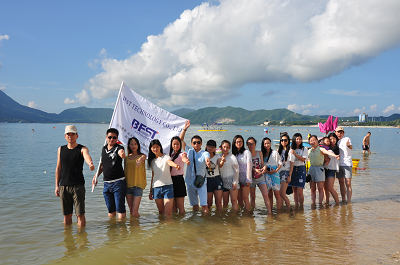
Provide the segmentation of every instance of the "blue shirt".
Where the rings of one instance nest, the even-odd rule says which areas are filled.
[[[200,175],[205,176],[207,171],[206,166],[206,161],[205,161],[207,157],[210,158],[210,154],[207,151],[201,150],[199,152],[195,152],[194,148],[190,148],[187,144],[184,151],[187,153],[190,164],[187,168],[185,180],[186,184],[188,184],[193,185],[195,178],[194,162],[193,157],[193,155],[196,160],[196,169],[197,175]]]

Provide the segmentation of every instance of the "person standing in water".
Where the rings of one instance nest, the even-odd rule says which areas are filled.
[[[363,148],[363,153],[364,155],[365,151],[368,151],[366,152],[371,153],[370,148],[370,140],[371,132],[368,132],[366,136],[363,139],[362,150]]]
[[[58,153],[57,164],[55,174],[55,193],[58,198],[60,196],[64,218],[64,225],[71,225],[72,223],[73,206],[75,206],[75,211],[78,220],[76,224],[80,227],[85,226],[86,222],[85,215],[85,188],[84,186],[85,182],[83,172],[83,164],[85,160],[92,172],[95,168],[92,159],[89,154],[88,148],[77,143],[78,135],[77,128],[73,125],[69,125],[65,127],[65,139],[67,140],[68,144],[58,148]]]
[[[345,133],[343,127],[336,127],[335,133],[339,139],[338,143],[339,151],[340,151],[339,170],[336,174],[336,177],[339,179],[340,189],[342,200],[344,203],[346,200],[347,195],[347,203],[351,203],[352,191],[351,183],[352,175],[352,151],[353,147],[350,138],[344,136]]]

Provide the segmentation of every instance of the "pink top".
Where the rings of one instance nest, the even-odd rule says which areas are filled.
[[[174,167],[171,167],[171,176],[183,175],[184,173],[184,164],[182,160],[182,155],[187,153],[183,152],[181,152],[177,158],[172,162],[174,162],[178,165],[180,166],[180,170],[178,170]],[[174,155],[174,154],[172,154],[171,157],[171,162]]]

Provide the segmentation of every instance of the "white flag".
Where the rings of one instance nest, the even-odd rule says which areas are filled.
[[[183,128],[186,120],[167,111],[150,102],[133,91],[122,82],[120,91],[109,128],[117,128],[119,132],[119,141],[127,146],[128,138],[135,137],[139,139],[141,152],[148,156],[149,146],[150,141],[154,139],[159,139],[163,148],[163,153],[168,154],[169,152],[170,141],[172,137],[179,135]]]

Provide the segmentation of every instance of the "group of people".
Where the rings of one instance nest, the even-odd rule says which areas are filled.
[[[184,140],[186,132],[190,126],[190,121],[186,121],[180,135],[171,139],[169,153],[165,153],[159,139],[154,139],[149,143],[148,158],[141,150],[139,140],[133,137],[128,140],[127,146],[128,154],[126,155],[124,147],[118,143],[118,129],[109,128],[106,133],[107,144],[102,148],[101,165],[92,181],[93,186],[97,185],[97,177],[103,172],[104,183],[103,194],[110,218],[117,216],[120,220],[126,218],[125,199],[132,217],[140,217],[139,208],[146,184],[146,160],[152,175],[150,186],[149,199],[155,201],[160,214],[170,217],[174,213],[185,214],[184,200],[187,195],[194,211],[200,210],[206,215],[214,202],[218,210],[228,206],[230,200],[233,210],[238,210],[239,206],[248,211],[256,205],[256,186],[260,189],[264,203],[270,215],[274,196],[277,210],[282,210],[284,203],[289,210],[291,206],[287,193],[288,186],[293,189],[294,207],[303,207],[304,201],[303,191],[306,181],[306,160],[309,159],[311,165],[308,171],[311,178],[311,200],[315,205],[317,188],[319,193],[318,201],[321,205],[324,199],[329,203],[330,193],[337,204],[339,203],[338,195],[333,187],[336,176],[339,180],[342,201],[350,202],[352,193],[351,185],[352,169],[351,151],[352,147],[350,139],[344,136],[344,129],[339,127],[320,142],[316,135],[309,136],[310,150],[304,147],[301,133],[295,133],[291,139],[286,133],[281,135],[278,150],[273,150],[271,138],[265,137],[261,142],[260,151],[256,150],[257,139],[250,137],[246,140],[240,135],[236,135],[232,141],[224,140],[219,145],[213,140],[208,140],[203,151],[202,147],[202,138],[198,135],[192,136],[189,146]],[[73,206],[78,219],[78,226],[85,226],[85,193],[83,171],[84,160],[88,164],[91,171],[95,169],[87,148],[77,143],[78,133],[75,125],[69,125],[64,129],[67,145],[59,147],[56,174],[56,195],[61,198],[64,222],[67,226],[72,223]],[[186,174],[184,178],[184,164],[186,164]]]

